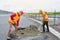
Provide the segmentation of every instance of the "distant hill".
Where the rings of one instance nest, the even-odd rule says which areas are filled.
[[[1,10],[0,9],[0,14],[8,14],[12,13],[12,12]]]

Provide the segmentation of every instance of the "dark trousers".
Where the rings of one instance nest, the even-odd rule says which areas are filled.
[[[48,21],[43,21],[43,33],[45,30],[45,24],[47,28],[48,33],[49,32]]]

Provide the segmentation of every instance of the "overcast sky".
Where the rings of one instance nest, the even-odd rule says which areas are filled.
[[[0,0],[0,10],[13,11],[13,12],[23,10],[25,12],[38,12],[39,9],[43,9],[45,11],[54,11],[55,10],[60,11],[60,0]]]

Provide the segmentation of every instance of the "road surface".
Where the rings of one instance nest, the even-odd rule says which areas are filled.
[[[7,36],[8,27],[9,27],[8,20],[10,14],[6,14],[4,15],[2,14],[0,15],[0,40],[6,40]],[[49,33],[48,32],[42,33],[39,36],[36,36],[36,37],[21,37],[21,38],[15,39],[15,40],[60,40],[55,36],[52,33],[49,32]],[[34,25],[41,28],[42,27],[41,24],[38,23],[37,22],[35,22],[29,19],[29,17],[22,16],[20,21],[20,26],[19,27],[23,27],[23,28],[29,27],[29,25]],[[13,27],[12,29],[14,29]],[[42,31],[42,30],[41,30]],[[13,40],[14,40],[14,39]]]

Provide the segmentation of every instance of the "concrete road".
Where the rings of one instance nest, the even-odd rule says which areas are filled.
[[[7,14],[4,15],[2,14],[0,15],[0,40],[6,40],[7,36],[8,27],[9,27],[8,20],[10,14],[7,15]],[[15,39],[15,40],[59,40],[58,38],[49,32],[49,33],[48,32],[42,33],[39,36],[35,36],[35,37],[20,37],[20,38]],[[34,25],[41,28],[42,27],[41,24],[37,23],[29,19],[29,17],[25,17],[23,16],[21,17],[21,20],[20,20],[20,26],[19,27],[23,27],[23,28],[29,27],[29,25]],[[14,27],[11,28],[14,29]],[[42,31],[42,30],[39,30]],[[14,39],[13,40],[14,40]]]

